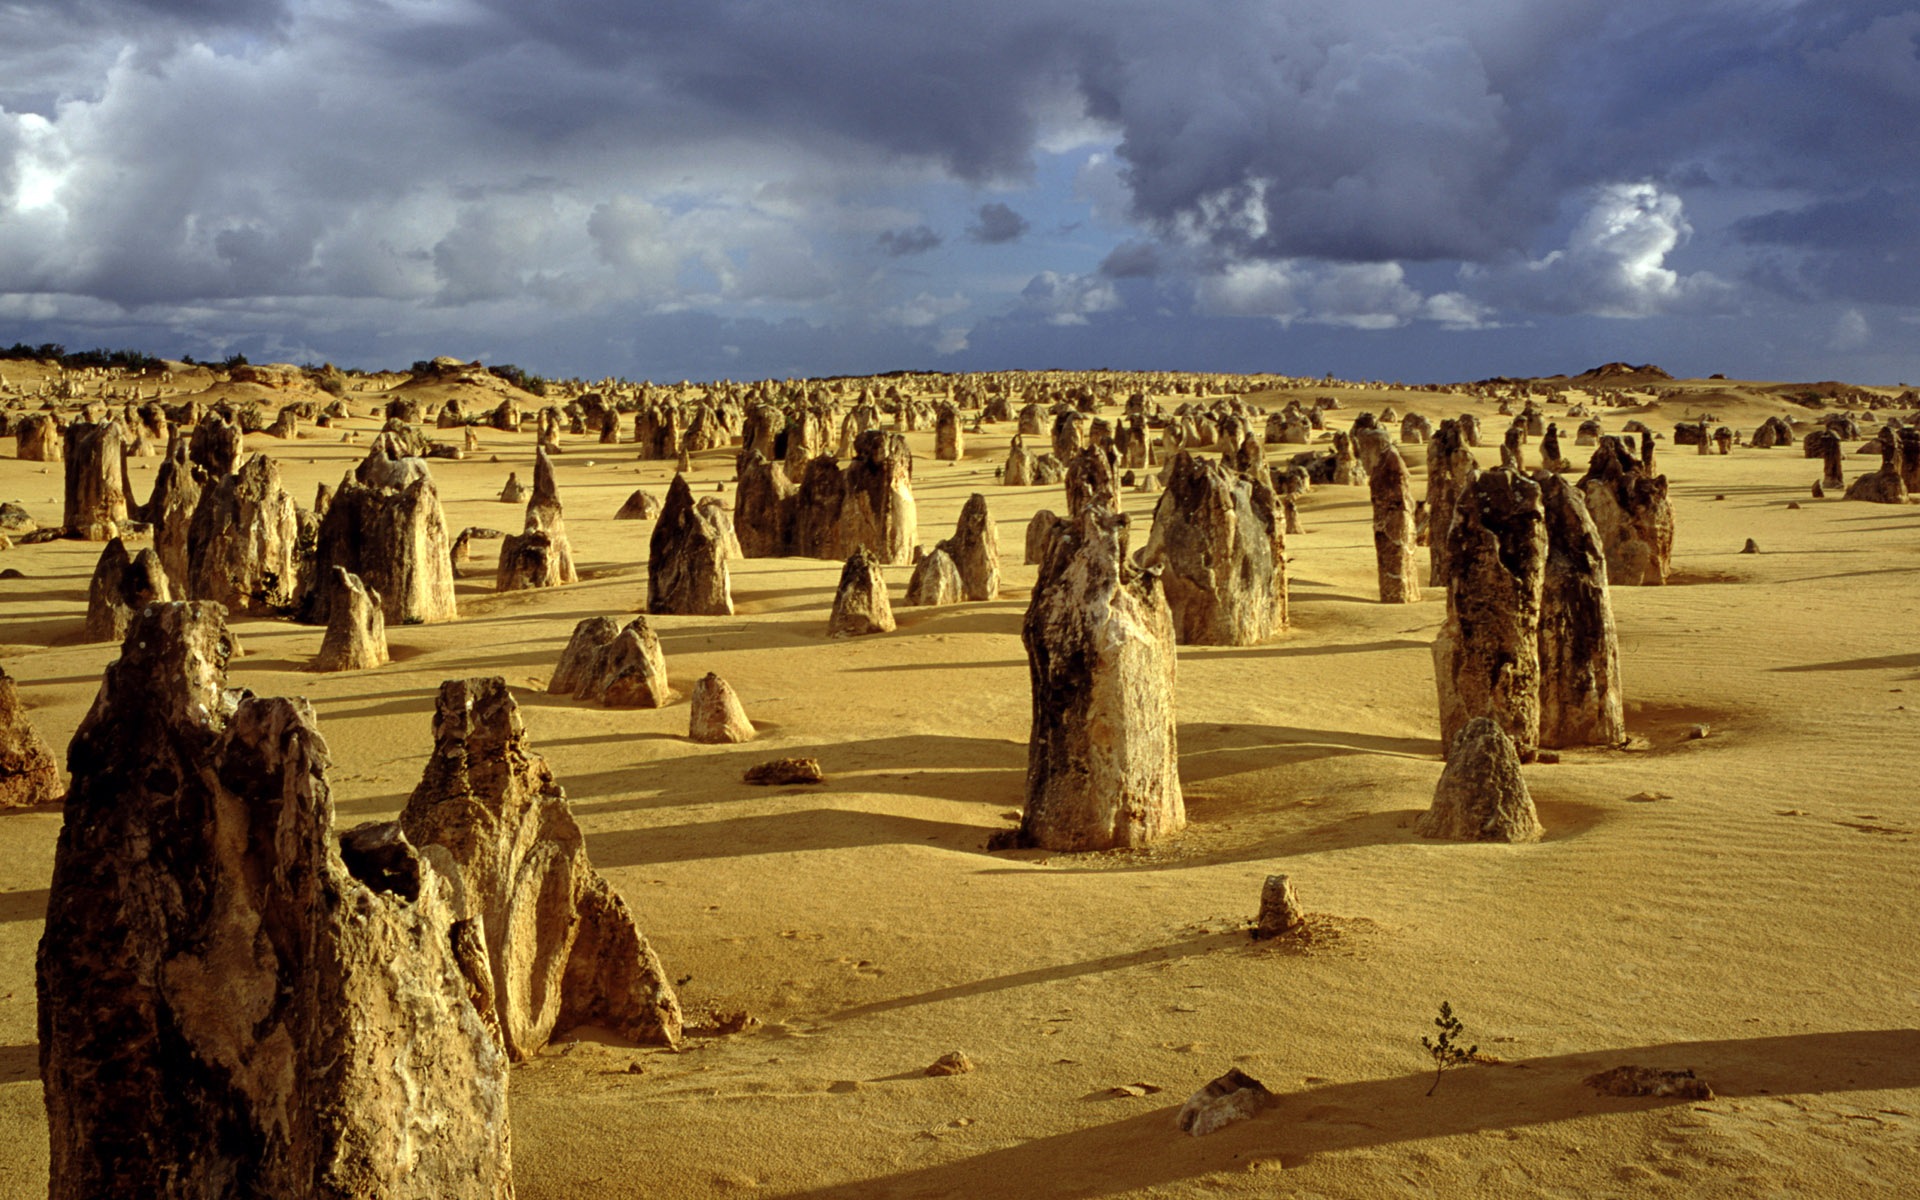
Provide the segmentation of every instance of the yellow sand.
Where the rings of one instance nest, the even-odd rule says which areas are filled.
[[[557,471],[583,582],[560,590],[493,595],[494,542],[482,542],[459,584],[459,623],[389,629],[395,662],[371,673],[310,675],[320,629],[247,619],[234,684],[312,699],[329,745],[339,825],[394,817],[423,769],[435,686],[448,677],[499,673],[515,685],[530,734],[569,791],[596,863],[634,906],[696,1022],[711,1009],[750,1011],[759,1028],[665,1053],[586,1033],[513,1072],[516,1181],[520,1197],[887,1196],[1890,1196],[1920,1189],[1920,896],[1912,767],[1920,753],[1920,662],[1913,627],[1920,510],[1807,498],[1819,468],[1796,448],[1705,457],[1661,443],[1676,513],[1675,585],[1613,592],[1635,750],[1578,752],[1526,770],[1548,838],[1524,847],[1425,843],[1410,831],[1440,772],[1430,646],[1444,603],[1377,604],[1366,490],[1316,488],[1289,545],[1293,630],[1259,648],[1181,648],[1177,697],[1189,830],[1150,852],[1077,857],[983,851],[1021,806],[1030,701],[1019,624],[1035,569],[1020,565],[1025,522],[1060,490],[996,486],[1006,427],[956,465],[932,460],[930,433],[912,435],[922,545],[947,535],[970,492],[985,492],[998,523],[1006,590],[997,602],[897,611],[896,633],[842,642],[823,636],[838,563],[794,559],[734,563],[735,618],[655,618],[676,688],[718,670],[763,731],[756,743],[715,749],[686,740],[687,708],[616,712],[543,695],[543,685],[577,620],[634,612],[644,597],[648,524],[610,519],[636,485],[662,494],[672,466],[571,437]],[[59,812],[0,814],[0,1196],[44,1196],[46,1148],[35,1040],[34,967]],[[77,644],[97,544],[57,543],[1,553],[0,652],[45,735],[64,747],[116,648]],[[530,483],[532,437],[482,430],[480,455],[432,465],[450,525],[518,530],[523,513],[494,499],[510,468]],[[297,500],[347,471],[377,426],[360,394],[349,445],[333,430],[246,443],[280,457]],[[1185,1095],[1236,1065],[1281,1095],[1268,1113],[1201,1140],[1173,1128]],[[1625,1063],[1696,1070],[1720,1096],[1712,1102],[1604,1099],[1581,1084],[1586,1074]],[[1306,949],[1250,943],[1243,929],[1271,872],[1291,874],[1320,936]],[[1420,1037],[1445,998],[1489,1062],[1449,1073],[1432,1099]],[[0,458],[0,494],[58,521],[61,468]],[[787,753],[818,756],[827,785],[758,790],[739,782],[747,765]],[[1493,405],[1451,396],[1341,392],[1348,407],[1478,413],[1497,436]],[[1713,409],[1744,429],[1788,404],[1745,393]],[[695,491],[732,493],[730,451],[697,460]],[[953,1049],[973,1059],[974,1073],[927,1079],[924,1067]],[[1689,407],[1672,401],[1641,415],[1663,432]],[[1126,494],[1143,540],[1152,496]],[[135,464],[142,496],[158,459]],[[887,570],[897,600],[909,572]]]

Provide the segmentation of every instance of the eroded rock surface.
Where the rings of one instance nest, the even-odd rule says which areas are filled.
[[[1460,730],[1474,717],[1491,716],[1514,741],[1523,759],[1533,758],[1540,730],[1539,656],[1540,612],[1547,544],[1545,518],[1539,484],[1503,468],[1482,472],[1460,497],[1448,535],[1447,616],[1433,646],[1443,746],[1452,746]]]
[[[832,637],[846,637],[888,632],[896,628],[885,584],[877,559],[863,547],[847,559],[838,584],[828,625],[828,634]]]
[[[647,612],[659,614],[702,615],[732,615],[728,556],[736,539],[722,512],[697,505],[685,476],[676,474],[650,539]]]
[[[122,538],[115,537],[104,549],[90,581],[85,637],[88,642],[121,642],[136,613],[147,604],[172,600],[169,583],[158,555],[149,547],[130,554]]]
[[[689,737],[695,742],[707,744],[742,743],[753,739],[757,733],[734,690],[716,673],[710,672],[696,682],[690,698]]]
[[[386,838],[379,869],[349,867],[334,839],[325,747],[306,702],[225,691],[231,643],[217,603],[168,603],[142,610],[69,751],[74,775],[56,855],[37,972],[41,1066],[51,1146],[49,1195],[59,1200],[116,1196],[295,1196],[342,1200],[369,1196],[501,1200],[512,1195],[505,1057],[476,1012],[454,952],[456,923],[447,885],[397,835]]]
[[[1173,699],[1175,659],[1173,618],[1155,572],[1135,572],[1126,561],[1127,518],[1095,505],[1089,507],[1050,542],[1023,625],[1022,638],[1029,657],[1032,711],[1025,807],[1018,843],[1064,852],[1142,845],[1177,832],[1186,822],[1178,771],[1177,735]]]
[[[1603,436],[1591,459],[1588,471],[1580,483],[1589,512],[1603,543],[1610,583],[1620,586],[1659,585],[1667,582],[1675,527],[1665,477],[1652,474],[1645,458],[1636,459],[1619,438]],[[1651,452],[1651,439],[1643,439],[1643,456]]]
[[[1220,463],[1180,451],[1170,464],[1167,488],[1156,505],[1153,523],[1142,556],[1143,565],[1162,571],[1160,582],[1179,643],[1203,645],[1253,645],[1286,628],[1287,600],[1282,517],[1277,499],[1264,479],[1239,476]]]
[[[644,616],[636,616],[622,629],[613,619],[603,616],[585,619],[577,625],[548,685],[548,692],[615,707],[660,708],[674,700],[659,639]]]
[[[503,679],[495,677],[444,682],[436,700],[433,755],[399,822],[434,867],[456,880],[455,918],[472,923],[489,990],[482,1000],[514,1062],[531,1058],[556,1034],[586,1024],[601,1025],[635,1042],[672,1045],[681,1037],[682,1015],[674,989],[627,906],[593,867],[569,805],[544,758],[527,742],[515,703]]]
[[[1490,717],[1476,717],[1465,725],[1450,744],[1450,751],[1429,810],[1415,820],[1415,832],[1425,838],[1512,843],[1538,841],[1543,831],[1522,773],[1520,757],[1512,738]]]
[[[0,807],[20,807],[51,803],[62,795],[60,770],[53,749],[35,728],[19,696],[14,680],[0,668]]]
[[[1547,537],[1547,556],[1543,572],[1539,639],[1540,746],[1551,748],[1621,744],[1626,736],[1617,640],[1604,553],[1580,492],[1557,474],[1542,470],[1533,477],[1540,486]]]
[[[328,592],[326,607],[328,614],[327,629],[313,664],[314,671],[329,672],[370,669],[389,662],[382,597],[377,590],[368,587],[360,577],[337,565],[324,571],[318,587]]]
[[[425,461],[419,458],[392,458],[376,447],[339,486],[320,521],[315,552],[316,580],[321,580],[336,566],[356,575],[380,597],[385,621],[392,624],[438,623],[457,619],[452,550],[439,494]],[[308,623],[330,623],[332,597],[342,594],[337,589],[315,587],[302,615]]]

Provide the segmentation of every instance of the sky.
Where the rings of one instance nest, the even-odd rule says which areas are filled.
[[[0,340],[383,368],[445,353],[555,376],[697,379],[1046,368],[1265,372],[1418,382],[1577,372],[1607,361],[1653,362],[1679,375],[1920,384],[1920,4],[1836,0],[543,0],[0,0]]]

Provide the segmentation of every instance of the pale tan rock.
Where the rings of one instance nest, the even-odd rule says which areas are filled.
[[[326,606],[329,615],[326,631],[312,667],[316,672],[335,672],[370,669],[389,662],[382,598],[378,591],[367,587],[363,580],[336,564],[326,569],[320,587],[330,592]]]
[[[191,521],[201,494],[204,475],[189,460],[187,439],[176,432],[168,444],[166,454],[157,471],[150,497],[141,515],[152,529],[153,548],[160,558],[174,596],[187,595],[189,581]]]
[[[517,481],[517,473],[510,472],[508,479],[500,494],[499,499],[501,503],[519,504],[524,502],[526,498],[525,488]]]
[[[859,547],[866,547],[880,563],[903,564],[910,562],[917,530],[917,509],[912,487],[912,456],[905,439],[898,434],[876,429],[860,434],[855,440],[855,457],[843,473],[844,498],[839,515],[839,545],[848,553]]]
[[[964,436],[958,410],[951,404],[943,404],[936,406],[935,435],[935,459],[942,461],[957,461],[964,457]]]
[[[316,583],[336,566],[360,578],[380,599],[385,623],[397,625],[441,623],[458,619],[450,538],[438,491],[425,459],[391,458],[377,445],[336,490],[318,527],[314,557]],[[331,600],[341,591],[315,585],[302,608],[301,619],[310,624],[329,624]]]
[[[1479,469],[1459,420],[1443,420],[1426,445],[1428,479],[1426,502],[1430,516],[1429,563],[1429,586],[1444,589],[1448,578],[1448,534],[1459,497],[1477,476]]]
[[[862,546],[845,563],[836,592],[828,624],[828,636],[847,637],[889,632],[896,628],[879,562]]]
[[[1194,1137],[1204,1136],[1235,1122],[1256,1116],[1274,1102],[1273,1094],[1257,1080],[1234,1067],[1190,1096],[1176,1115],[1176,1127]]]
[[[1603,543],[1610,584],[1617,586],[1662,585],[1668,578],[1674,532],[1674,520],[1665,477],[1652,474],[1645,458],[1652,448],[1651,439],[1643,439],[1643,457],[1637,461],[1618,438],[1602,436],[1580,485],[1591,517]]]
[[[1433,645],[1442,745],[1451,747],[1460,730],[1474,717],[1491,716],[1514,741],[1522,758],[1531,761],[1538,744],[1540,725],[1539,636],[1547,537],[1540,487],[1530,479],[1499,468],[1481,473],[1460,497],[1448,535],[1447,617]]]
[[[62,524],[67,537],[87,541],[107,541],[116,537],[129,518],[129,499],[127,495],[126,429],[117,419],[97,423],[75,422],[65,429],[65,489]]]
[[[669,683],[665,661],[657,636],[644,616],[636,616],[623,628],[606,616],[584,619],[576,627],[548,685],[549,694],[572,695],[583,701],[596,701],[610,707],[660,708],[672,702],[675,697]]]
[[[455,955],[456,927],[446,882],[426,867],[402,838],[351,834],[352,855],[335,846],[325,747],[307,703],[225,691],[231,644],[216,603],[181,603],[143,609],[72,744],[75,772],[53,874],[37,972],[42,1070],[51,1147],[49,1196],[62,1200],[114,1196],[506,1199],[512,1195],[505,1059],[475,1010]]]
[[[1517,843],[1538,841],[1543,832],[1521,770],[1521,759],[1514,742],[1493,718],[1480,716],[1466,723],[1451,743],[1448,757],[1429,810],[1415,820],[1414,831],[1422,837],[1455,840]]]
[[[656,520],[662,509],[661,501],[652,494],[642,489],[635,489],[614,515],[615,520]]]
[[[911,607],[948,605],[960,602],[962,598],[962,582],[958,568],[942,543],[923,556],[915,565],[902,604]]]
[[[1390,446],[1376,454],[1369,479],[1379,595],[1382,602],[1392,604],[1416,603],[1420,600],[1418,538],[1411,479],[1399,454]]]
[[[677,1044],[683,1021],[675,991],[624,902],[592,866],[569,804],[544,758],[528,744],[515,702],[499,677],[443,682],[436,703],[433,755],[399,822],[435,869],[459,881],[454,900],[456,916],[479,930],[494,1017],[507,1053],[515,1062],[530,1059],[555,1035],[585,1024],[601,1025],[635,1042]]]
[[[1162,571],[1160,581],[1179,643],[1198,645],[1254,645],[1287,627],[1287,592],[1281,512],[1274,493],[1263,479],[1241,477],[1216,461],[1201,459],[1182,449],[1171,462],[1166,490],[1155,507],[1153,524],[1141,556],[1142,565]]]
[[[756,731],[733,689],[715,673],[710,672],[696,682],[691,695],[689,723],[689,738],[696,742],[706,744],[742,743],[754,739]]]
[[[301,524],[296,505],[283,486],[278,465],[267,454],[255,454],[239,472],[210,479],[203,489],[188,527],[189,566],[188,593],[193,599],[215,601],[231,612],[269,615],[295,603],[303,592],[302,563],[299,549]]]
[[[1298,931],[1304,923],[1305,915],[1300,905],[1289,877],[1284,874],[1267,875],[1263,885],[1258,913],[1252,935],[1257,940],[1270,939]]]
[[[16,458],[29,461],[61,462],[64,454],[63,427],[58,417],[50,413],[35,413],[23,416],[14,422],[13,430],[16,441]]]
[[[216,480],[233,473],[238,467],[243,448],[243,434],[239,426],[218,413],[209,412],[195,424],[189,443],[189,458],[210,480]]]
[[[1173,701],[1175,662],[1173,618],[1154,573],[1137,573],[1126,563],[1126,517],[1093,505],[1053,540],[1035,585],[1021,633],[1031,667],[1032,711],[1025,809],[1016,842],[1063,852],[1143,845],[1177,832],[1186,822],[1178,771],[1177,733]]]
[[[962,597],[969,601],[987,601],[997,599],[1000,589],[1000,561],[997,530],[989,512],[987,499],[982,493],[973,493],[962,507],[954,535],[938,545],[952,558],[960,576]]]

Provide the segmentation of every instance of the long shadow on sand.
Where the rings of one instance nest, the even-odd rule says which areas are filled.
[[[1795,673],[1830,672],[1915,668],[1920,667],[1920,653],[1904,653],[1849,660],[1771,667],[1769,671],[1775,673]]]
[[[1581,1083],[1586,1075],[1622,1064],[1694,1069],[1723,1098],[1820,1094],[1912,1088],[1920,1084],[1920,1030],[1888,1029],[1626,1047],[1543,1057],[1449,1074],[1442,1097],[1426,1098],[1427,1073],[1323,1086],[1282,1095],[1268,1113],[1196,1140],[1174,1131],[1174,1104],[1119,1120],[901,1174],[789,1194],[796,1200],[852,1200],[864,1197],[936,1197],[1004,1194],[1009,1180],[1018,1180],[1022,1193],[1077,1200],[1136,1193],[1221,1171],[1244,1171],[1252,1158],[1275,1159],[1290,1168],[1320,1155],[1382,1147],[1436,1138],[1530,1127],[1590,1114],[1635,1113],[1697,1103],[1679,1099],[1617,1099],[1598,1095]]]
[[[805,810],[625,831],[601,831],[588,835],[593,862],[604,869],[804,851],[833,850],[882,845],[936,843],[952,849],[981,851],[985,831],[975,826],[848,809],[809,808]]]
[[[49,889],[42,888],[0,893],[0,922],[39,921],[44,919],[49,896]]]

